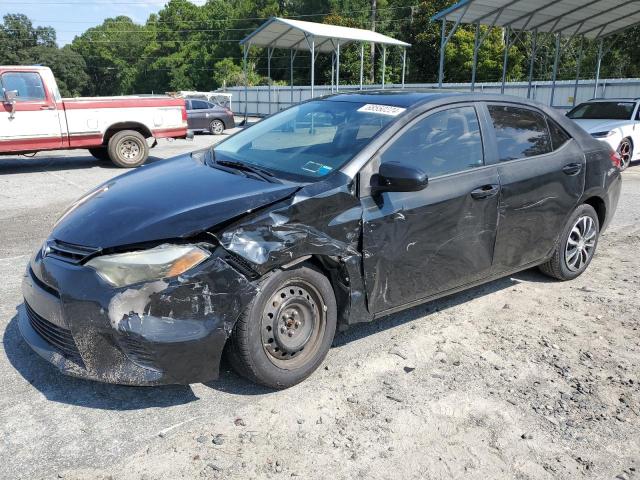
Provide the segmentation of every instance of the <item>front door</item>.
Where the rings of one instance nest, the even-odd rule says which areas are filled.
[[[58,111],[55,100],[44,84],[42,78],[38,72],[20,71],[5,71],[0,76],[0,83],[3,97],[5,91],[15,92],[15,109],[12,114],[9,104],[3,102],[0,108],[0,152],[21,151],[30,151],[61,148],[63,142]]]
[[[520,105],[488,105],[489,115],[492,121],[497,142],[498,170],[501,184],[499,229],[497,234],[494,267],[496,273],[513,270],[542,260],[551,252],[568,216],[574,209],[584,190],[585,174],[585,158],[581,147],[556,122],[539,111],[521,106]]]
[[[363,258],[366,287],[370,311],[375,314],[476,281],[488,275],[492,265],[498,210],[499,182],[496,165],[485,165],[481,127],[474,105],[463,105],[430,112],[407,125],[375,160],[381,163],[395,161],[410,163],[426,172],[429,177],[429,184],[424,190],[417,192],[387,192],[373,196],[363,193]]]

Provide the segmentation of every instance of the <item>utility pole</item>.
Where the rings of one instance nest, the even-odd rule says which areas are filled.
[[[372,84],[375,83],[375,44],[371,42],[370,49],[371,58],[370,73],[370,81]],[[376,32],[376,20],[377,0],[371,0],[371,30]]]

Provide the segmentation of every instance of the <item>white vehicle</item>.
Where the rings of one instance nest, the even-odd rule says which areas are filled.
[[[593,100],[580,104],[567,113],[567,116],[575,121],[594,138],[609,144],[614,151],[618,152],[621,160],[621,170],[626,169],[633,160],[640,160],[640,98],[638,99],[613,99]]]
[[[110,160],[119,167],[129,168],[139,166],[145,162],[149,153],[149,148],[155,146],[157,138],[184,138],[188,137],[186,108],[184,99],[158,96],[105,97],[62,99],[53,74],[49,68],[34,66],[0,66],[0,155],[29,153],[47,150],[76,149],[88,149],[92,155],[100,160]]]

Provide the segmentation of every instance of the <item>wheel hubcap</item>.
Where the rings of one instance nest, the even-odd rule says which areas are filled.
[[[629,141],[623,141],[620,145],[618,149],[618,153],[621,160],[622,166],[627,166],[630,162],[632,154],[632,150],[631,145]]]
[[[570,271],[577,272],[584,268],[592,256],[595,249],[597,232],[594,220],[589,216],[582,216],[577,220],[572,229],[566,243],[565,252],[565,262]]]
[[[216,121],[214,122],[213,123],[213,130],[215,134],[221,134],[223,131],[223,126],[221,122],[217,121]]]
[[[122,159],[129,160],[135,160],[139,156],[141,149],[137,142],[130,140],[124,140],[120,145],[120,155]]]
[[[263,346],[269,360],[280,368],[291,369],[299,367],[315,354],[320,345],[325,327],[325,308],[321,296],[313,286],[303,281],[296,281],[280,289],[269,299],[263,313],[261,329]]]

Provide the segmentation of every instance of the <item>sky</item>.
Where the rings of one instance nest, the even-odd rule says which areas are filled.
[[[21,13],[27,15],[32,21],[35,26],[50,26],[56,29],[58,45],[62,46],[72,41],[75,36],[79,35],[89,28],[101,24],[105,19],[121,15],[129,16],[137,23],[143,24],[150,14],[158,11],[163,7],[167,0],[45,0],[0,0],[0,17],[8,13]],[[205,0],[191,0],[197,4],[203,4]]]

